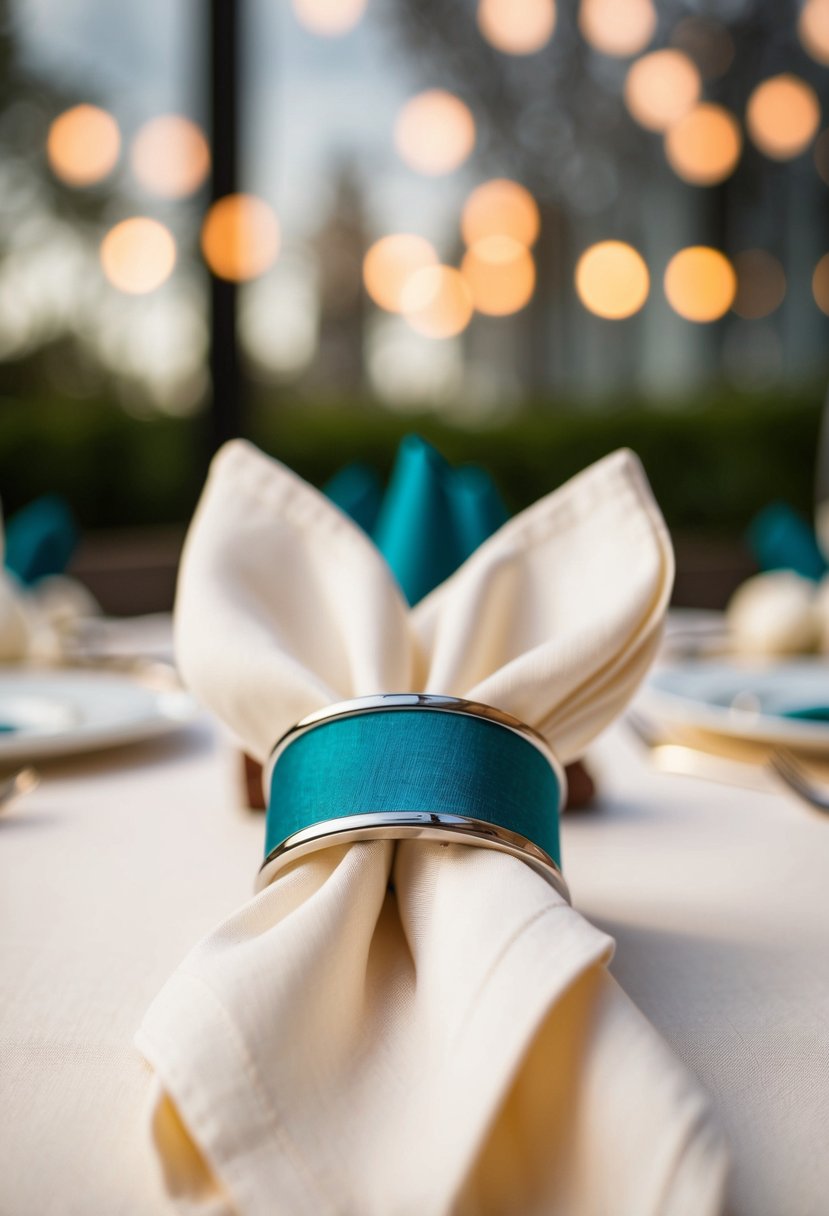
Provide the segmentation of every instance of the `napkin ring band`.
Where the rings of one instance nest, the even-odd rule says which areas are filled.
[[[483,704],[443,695],[403,693],[378,695],[341,702],[301,720],[277,742],[262,774],[267,803],[265,857],[256,885],[260,891],[288,864],[321,848],[370,839],[422,839],[490,848],[520,858],[569,900],[560,865],[558,819],[567,792],[564,770],[540,734],[510,714]]]

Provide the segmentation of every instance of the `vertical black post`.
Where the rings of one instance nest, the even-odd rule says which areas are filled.
[[[238,189],[238,154],[241,9],[245,0],[209,0],[210,42],[210,122],[212,153],[211,203]],[[210,444],[212,452],[225,441],[242,433],[244,412],[243,386],[237,334],[237,285],[210,274],[210,362],[211,393]]]

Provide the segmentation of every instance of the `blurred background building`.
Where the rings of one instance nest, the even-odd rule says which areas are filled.
[[[205,0],[116,5],[99,0],[0,0],[0,492],[8,509],[45,490],[63,489],[88,527],[179,525],[192,507],[208,451],[216,341],[215,290],[234,295],[240,367],[220,389],[234,426],[319,482],[354,455],[387,467],[397,435],[412,426],[434,436],[451,455],[487,462],[516,507],[613,445],[626,442],[640,450],[671,522],[682,535],[707,541],[700,564],[717,567],[715,540],[736,541],[752,512],[776,495],[810,510],[819,418],[829,354],[829,0],[235,0],[225,1],[238,33],[238,174],[231,195],[211,187],[210,6]]]

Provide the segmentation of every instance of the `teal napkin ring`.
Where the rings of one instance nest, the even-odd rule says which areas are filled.
[[[522,859],[569,901],[569,894],[561,873],[558,822],[567,791],[564,770],[540,734],[511,715],[487,705],[446,696],[407,693],[380,695],[341,702],[303,719],[278,741],[263,772],[267,803],[265,859],[258,876],[257,891],[266,887],[287,864],[324,847],[370,839],[425,839],[494,849]]]

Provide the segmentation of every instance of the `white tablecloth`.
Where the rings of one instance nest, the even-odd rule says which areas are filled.
[[[0,1207],[1,1216],[141,1216],[169,1211],[143,1124],[148,1073],[132,1046],[132,1037],[150,1000],[191,945],[248,896],[260,858],[264,819],[242,809],[238,755],[204,722],[174,739],[49,767],[39,790],[0,820]],[[783,794],[756,792],[652,773],[620,727],[598,744],[591,758],[602,786],[601,808],[567,817],[563,832],[565,868],[577,906],[619,942],[613,969],[624,987],[711,1093],[733,1146],[730,1216],[825,1216],[829,1207],[829,824]]]

